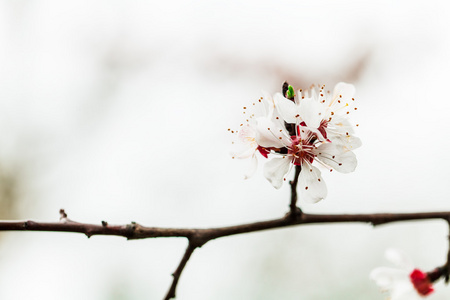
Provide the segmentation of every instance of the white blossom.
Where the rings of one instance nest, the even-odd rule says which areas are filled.
[[[390,300],[419,300],[433,292],[433,288],[427,274],[418,269],[416,269],[406,254],[396,249],[388,249],[386,252],[386,258],[397,267],[396,268],[384,267],[379,267],[373,270],[370,274],[370,278],[375,281],[378,286],[384,291],[389,293]]]
[[[331,171],[335,170],[342,173],[349,173],[355,170],[357,163],[356,157],[351,150],[361,146],[360,140],[355,136],[353,127],[347,118],[347,113],[341,110],[349,105],[340,105],[344,101],[353,101],[354,87],[348,84],[341,83],[336,86],[333,96],[324,97],[323,87],[317,91],[313,88],[307,91],[298,90],[292,99],[288,99],[279,93],[272,97],[267,93],[251,106],[260,106],[262,113],[256,114],[244,112],[247,118],[245,124],[241,124],[241,128],[238,136],[245,149],[234,156],[238,158],[251,157],[252,161],[250,171],[247,176],[253,174],[257,164],[256,153],[261,153],[263,157],[269,159],[264,166],[264,176],[275,188],[279,189],[294,166],[301,168],[298,180],[297,189],[303,201],[315,203],[327,197],[327,188],[318,167]],[[293,95],[293,89],[289,86],[288,98]]]

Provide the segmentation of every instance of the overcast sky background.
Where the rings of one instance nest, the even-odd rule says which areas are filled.
[[[305,211],[318,213],[395,212],[450,210],[448,187],[450,164],[448,139],[450,99],[447,89],[450,69],[450,11],[444,1],[197,1],[72,1],[0,1],[0,218],[56,221],[63,207],[72,219],[82,222],[121,224],[135,221],[147,226],[208,227],[229,225],[281,217],[288,209],[289,187],[276,190],[263,178],[261,169],[249,181],[242,178],[249,162],[230,159],[231,137],[226,129],[240,126],[243,107],[260,97],[263,89],[275,94],[285,80],[300,89],[319,82],[331,89],[339,80],[355,84],[358,112],[353,117],[364,145],[356,151],[359,165],[353,174],[324,174],[329,193],[327,199],[313,206],[299,202]],[[195,251],[179,282],[176,299],[260,299],[385,299],[368,277],[372,268],[388,264],[383,257],[385,248],[396,247],[408,252],[419,267],[427,271],[446,262],[448,229],[442,221],[390,224],[375,229],[363,224],[314,225],[222,238]],[[8,232],[0,234],[0,299],[90,299],[94,300],[162,299],[170,285],[173,273],[187,245],[184,239],[159,239],[128,242],[118,237],[86,237],[78,234]],[[449,299],[450,290],[440,283],[431,299]]]

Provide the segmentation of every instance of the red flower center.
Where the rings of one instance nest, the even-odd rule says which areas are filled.
[[[300,137],[294,136],[291,137],[292,141],[292,146],[288,149],[288,153],[292,155],[293,157],[292,163],[295,165],[302,165],[303,160],[304,161],[308,161],[313,164],[314,158],[314,154],[311,153],[313,146],[309,144],[303,144],[304,141],[301,140]]]
[[[424,296],[428,295],[434,291],[434,290],[430,281],[426,273],[424,273],[420,270],[418,269],[414,269],[410,275],[410,279],[413,285],[416,290],[420,295]]]

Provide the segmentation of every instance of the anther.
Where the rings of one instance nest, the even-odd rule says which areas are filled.
[[[339,166],[342,166],[342,163],[339,163]]]
[[[321,180],[319,177],[318,179],[319,183]]]
[[[307,187],[306,185],[305,190],[308,190],[308,186]]]

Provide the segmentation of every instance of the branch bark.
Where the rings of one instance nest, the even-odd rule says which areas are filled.
[[[190,241],[184,255],[179,264],[176,270],[172,275],[173,277],[173,281],[164,299],[165,300],[169,300],[176,297],[176,289],[178,281],[185,266],[187,262],[196,248],[198,247],[193,244]]]
[[[298,196],[297,193],[297,187],[298,179],[301,171],[301,167],[302,166],[299,165],[295,166],[295,173],[294,178],[293,180],[289,182],[291,187],[291,197],[290,210],[290,214],[293,219],[296,219],[299,214],[300,216],[302,212],[301,210],[297,205]]]
[[[233,235],[292,226],[322,223],[367,223],[375,226],[395,222],[420,220],[441,219],[447,221],[450,217],[450,211],[446,212],[404,213],[349,214],[319,214],[297,213],[297,218],[292,219],[289,213],[283,217],[275,219],[264,221],[224,227],[206,228],[178,228],[146,227],[134,222],[122,225],[111,225],[104,221],[99,225],[63,220],[59,222],[42,222],[30,220],[24,221],[0,221],[0,231],[30,231],[53,232],[65,232],[80,233],[84,234],[88,237],[95,235],[105,235],[120,236],[129,239],[157,238],[162,237],[184,237],[194,241],[199,247],[212,239]]]
[[[299,208],[293,217],[291,211],[283,217],[270,220],[225,227],[205,228],[174,228],[146,227],[134,222],[123,225],[111,225],[102,220],[101,225],[76,222],[69,219],[64,210],[60,211],[60,222],[41,222],[29,220],[25,221],[0,221],[0,231],[23,231],[68,232],[85,234],[88,238],[94,235],[106,235],[126,237],[128,240],[135,239],[167,237],[183,237],[188,239],[189,243],[184,255],[173,275],[173,282],[165,298],[167,300],[175,297],[175,290],[181,274],[187,262],[195,250],[213,239],[240,234],[300,225],[330,223],[366,223],[376,226],[396,222],[438,219],[444,220],[450,224],[450,212],[398,213],[352,214],[313,214],[303,213]],[[444,276],[448,276],[448,260],[440,272]],[[450,251],[447,259],[450,260]]]

